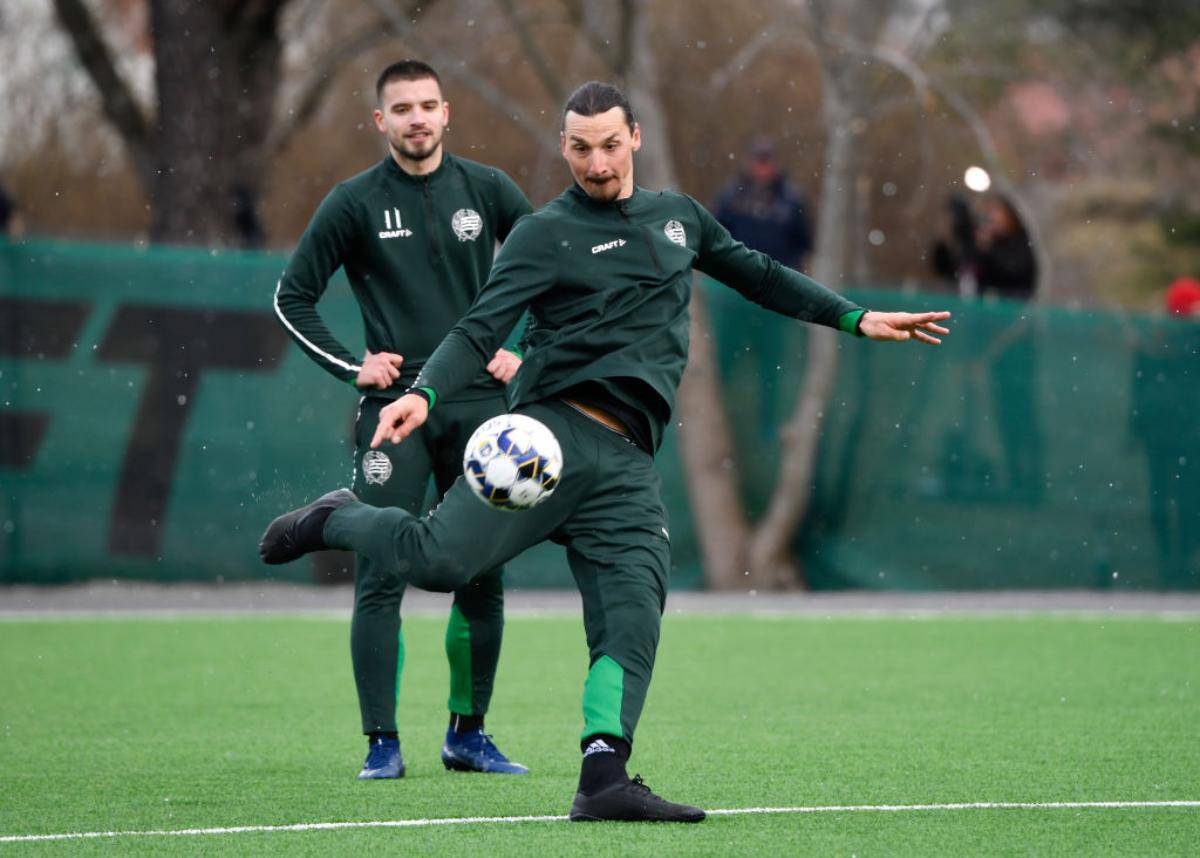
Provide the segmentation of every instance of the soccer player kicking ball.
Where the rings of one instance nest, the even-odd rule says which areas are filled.
[[[564,108],[560,146],[576,182],[556,199],[518,224],[503,247],[480,297],[426,363],[410,392],[382,410],[372,447],[399,444],[436,412],[436,403],[470,382],[526,307],[534,320],[528,353],[508,392],[511,407],[548,425],[563,449],[563,470],[558,486],[543,504],[519,513],[499,511],[481,502],[460,479],[433,513],[420,520],[402,510],[371,508],[346,490],[332,492],[271,522],[259,547],[264,561],[278,564],[330,546],[368,553],[411,585],[444,591],[546,539],[563,544],[582,599],[591,662],[583,693],[582,773],[569,817],[574,820],[701,821],[702,809],[663,800],[625,770],[651,675],[667,588],[669,535],[653,460],[669,421],[688,352],[688,310],[693,267],[776,313],[874,339],[938,343],[949,313],[882,313],[866,311],[802,275],[739,243],[696,201],[681,193],[640,189],[633,182],[633,153],[640,147],[640,132],[625,97],[613,86],[591,81],[572,93]]]
[[[378,165],[336,186],[318,208],[278,284],[274,304],[280,320],[305,353],[328,372],[362,392],[356,428],[354,489],[365,502],[419,512],[432,474],[441,495],[460,473],[463,444],[477,424],[506,410],[503,388],[520,363],[515,354],[498,348],[478,373],[439,403],[438,415],[408,444],[380,451],[368,448],[380,411],[410,386],[422,364],[475,298],[490,272],[495,246],[532,207],[513,181],[497,169],[446,154],[442,142],[449,115],[436,71],[422,61],[404,60],[388,67],[378,76],[375,124],[388,143],[388,155]],[[526,768],[505,758],[482,729],[492,691],[503,631],[502,570],[498,564],[456,588],[445,640],[450,669],[450,721],[441,755],[447,769],[523,774]],[[403,655],[399,610],[406,582],[371,554],[359,554],[355,572],[355,599],[351,625],[351,653],[362,723],[370,745],[359,779],[400,778],[405,773],[395,717]],[[369,354],[360,362],[328,331],[315,306],[339,266],[344,268],[363,315]]]

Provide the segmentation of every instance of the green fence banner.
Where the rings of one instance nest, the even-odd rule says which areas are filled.
[[[350,479],[355,392],[315,367],[286,336],[273,314],[272,295],[286,258],[279,254],[125,247],[30,240],[0,244],[0,582],[57,583],[98,578],[321,581],[345,575],[346,558],[333,552],[271,570],[257,562],[256,539],[274,514]],[[954,333],[940,350],[840,339],[836,393],[825,413],[809,518],[795,535],[795,549],[809,586],[921,589],[1087,587],[1178,589],[1200,587],[1200,324],[852,289],[851,297],[876,309],[946,308],[955,312]],[[764,509],[776,482],[779,431],[790,416],[804,374],[805,326],[769,314],[716,284],[705,282],[746,507],[753,518]],[[658,457],[672,526],[675,587],[701,587],[703,579],[674,436]],[[561,548],[547,544],[512,562],[506,579],[511,587],[572,586]],[[321,312],[344,343],[361,349],[361,322],[346,283],[339,275],[321,303]]]
[[[961,301],[943,296],[850,290],[859,304],[879,310],[950,309],[952,333],[938,349],[840,339],[836,392],[825,413],[809,518],[794,542],[810,587],[820,589],[859,587],[910,589],[1112,588],[1193,589],[1200,587],[1200,322],[1040,307],[1008,302]],[[791,413],[803,375],[806,327],[760,312],[727,289],[710,289],[729,407],[742,455],[743,489],[752,518],[764,509],[775,482],[779,428]]]

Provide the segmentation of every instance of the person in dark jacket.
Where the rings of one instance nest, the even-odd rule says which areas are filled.
[[[789,182],[778,161],[774,145],[769,140],[759,139],[751,146],[747,168],[734,179],[721,193],[714,212],[717,219],[735,239],[797,270],[801,270],[812,249],[813,234],[804,195]]]
[[[982,219],[975,218],[966,200],[958,195],[951,195],[946,201],[951,223],[950,234],[936,242],[933,254],[934,270],[940,277],[958,281],[962,297],[972,297],[976,294],[1018,300],[1030,300],[1035,294],[1038,274],[1036,258],[1029,235],[1014,205],[1003,195],[992,195],[985,201]]]
[[[1046,480],[1040,424],[1040,403],[1037,387],[1039,371],[1038,339],[1030,315],[1016,308],[999,308],[975,322],[982,329],[994,322],[1000,326],[994,330],[980,330],[975,337],[982,345],[977,363],[987,369],[997,430],[1001,442],[1003,483],[999,486],[1009,500],[1034,505],[1042,500]],[[985,198],[982,217],[976,220],[966,200],[955,194],[946,200],[951,222],[950,235],[936,243],[932,259],[936,273],[957,281],[961,297],[1027,302],[1035,297],[1038,273],[1036,257],[1030,237],[1012,201],[996,193]]]

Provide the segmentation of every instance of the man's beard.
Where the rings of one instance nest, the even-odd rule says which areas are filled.
[[[441,135],[435,135],[431,132],[429,137],[422,142],[414,145],[405,138],[401,137],[398,143],[393,142],[392,147],[405,159],[417,162],[423,161],[432,156],[438,151],[442,140]]]

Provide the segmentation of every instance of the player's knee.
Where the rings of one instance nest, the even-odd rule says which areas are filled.
[[[456,558],[446,554],[424,556],[420,562],[414,563],[408,577],[410,582],[423,589],[435,592],[452,592],[460,588],[472,578],[476,571],[470,567],[469,563],[460,558]]]

